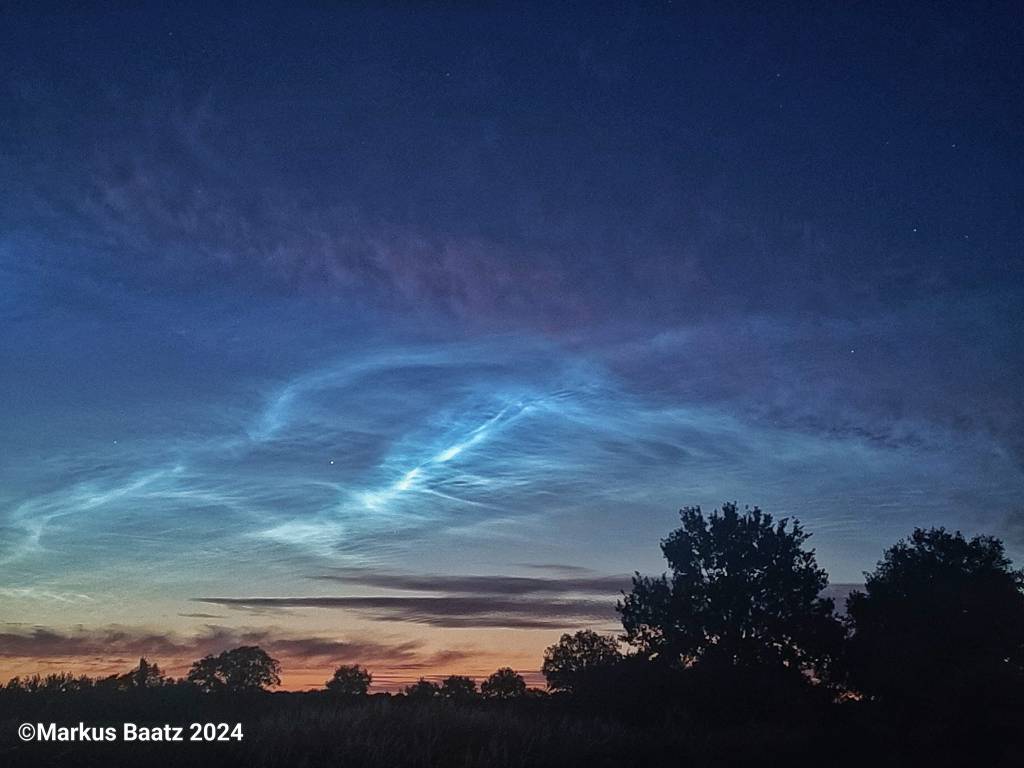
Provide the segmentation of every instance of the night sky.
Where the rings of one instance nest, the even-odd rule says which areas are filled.
[[[857,583],[890,543],[922,524],[1000,535],[1019,565],[1024,558],[1024,282],[1022,235],[1024,15],[1017,4],[775,4],[761,14],[710,3],[446,10],[441,4],[346,9],[150,8],[106,13],[7,5],[0,20],[0,679],[30,671],[120,672],[143,654],[177,672],[199,655],[254,641],[281,658],[287,687],[321,684],[336,662],[365,663],[384,687],[436,673],[486,674],[501,665],[537,671],[543,647],[575,628],[615,631],[614,599],[632,571],[661,572],[658,542],[676,523],[679,506],[736,501],[802,520],[833,583]]]

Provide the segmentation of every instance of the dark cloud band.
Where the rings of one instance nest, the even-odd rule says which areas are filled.
[[[219,597],[195,598],[200,602],[244,610],[329,609],[349,610],[363,616],[380,620],[415,623],[452,628],[567,628],[573,625],[609,620],[614,617],[614,600],[569,599],[557,600],[515,600],[482,596],[464,597],[354,597],[307,596],[278,598],[262,597],[231,598]]]

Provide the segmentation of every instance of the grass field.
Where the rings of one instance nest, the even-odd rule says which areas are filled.
[[[444,702],[414,702],[379,697],[357,704],[336,704],[322,697],[276,694],[248,701],[148,702],[129,696],[98,718],[90,700],[66,698],[51,708],[34,702],[33,711],[14,712],[8,708],[0,725],[0,765],[150,765],[325,766],[425,768],[429,766],[515,768],[531,766],[598,766],[714,765],[726,756],[732,764],[754,762],[769,749],[773,755],[794,757],[806,751],[805,733],[766,725],[707,731],[677,715],[655,724],[639,725],[539,702],[456,705]],[[116,725],[125,721],[150,724],[200,722],[243,722],[244,738],[240,743],[89,743],[61,744],[19,743],[15,734],[20,722],[52,722],[64,724]]]
[[[100,709],[87,697],[65,697],[50,704],[36,700],[29,709],[5,703],[0,722],[0,766],[213,766],[313,768],[517,768],[556,766],[628,767],[633,766],[766,766],[959,765],[964,755],[984,756],[983,765],[1019,765],[1022,753],[1007,745],[995,745],[981,733],[954,735],[947,724],[936,723],[908,733],[888,720],[854,706],[834,708],[826,718],[813,721],[780,713],[770,721],[715,725],[679,712],[668,712],[656,722],[631,722],[548,701],[460,705],[379,697],[344,705],[318,694],[270,694],[246,700],[219,700],[215,697],[164,699],[126,695]],[[19,722],[57,722],[73,726],[81,720],[92,725],[136,723],[243,722],[244,739],[238,743],[20,743],[15,733]]]

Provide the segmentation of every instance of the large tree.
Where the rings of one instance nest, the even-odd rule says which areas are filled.
[[[367,694],[372,681],[372,674],[360,665],[342,665],[337,667],[332,676],[325,684],[325,689],[334,695],[348,697],[361,697]]]
[[[574,691],[582,676],[607,668],[621,661],[622,657],[615,638],[601,635],[590,630],[582,630],[572,634],[563,634],[558,642],[545,649],[542,670],[550,690]]]
[[[478,693],[475,681],[470,677],[458,675],[451,675],[444,679],[441,684],[439,695],[443,698],[450,701],[463,702],[473,701],[478,697]]]
[[[848,662],[851,684],[863,694],[879,699],[928,706],[970,702],[971,706],[1021,687],[1024,675],[1024,571],[1013,569],[1000,540],[982,535],[971,539],[939,529],[918,530],[886,551],[874,572],[866,574],[865,591],[852,593],[847,600],[847,614],[852,633],[849,643]]]
[[[188,680],[205,691],[249,692],[263,690],[268,687],[280,684],[279,672],[280,668],[279,662],[257,646],[245,646],[222,652],[217,656],[209,655],[193,663],[188,675]]]
[[[739,510],[735,504],[726,504],[706,517],[699,507],[686,507],[680,511],[682,525],[661,542],[661,548],[672,572],[657,579],[635,575],[632,590],[617,606],[625,631],[624,639],[644,657],[677,666],[711,662],[733,665],[770,665],[823,673],[842,640],[843,628],[834,615],[834,602],[819,595],[829,581],[826,572],[816,564],[814,551],[804,546],[809,536],[796,521],[776,520],[758,508]]]
[[[417,682],[404,688],[404,692],[407,697],[414,700],[421,700],[434,699],[440,695],[440,684],[421,677]]]
[[[509,667],[504,667],[498,669],[482,682],[480,689],[481,695],[487,699],[509,700],[522,697],[526,694],[527,688],[524,678]]]

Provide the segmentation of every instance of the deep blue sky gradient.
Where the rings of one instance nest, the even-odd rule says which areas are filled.
[[[1016,558],[1024,557],[1024,275],[1022,255],[1022,16],[1015,4],[789,4],[756,13],[715,3],[455,9],[432,6],[93,10],[8,6],[0,64],[0,561],[3,614],[32,627],[158,626],[189,634],[210,623],[279,626],[280,615],[229,604],[207,615],[194,598],[349,597],[339,584],[319,577],[336,567],[443,576],[561,574],[565,566],[610,575],[661,569],[657,541],[673,526],[678,506],[737,500],[803,520],[833,581],[856,582],[894,539],[931,523],[1003,536]],[[587,606],[566,612],[565,629],[598,621]]]

